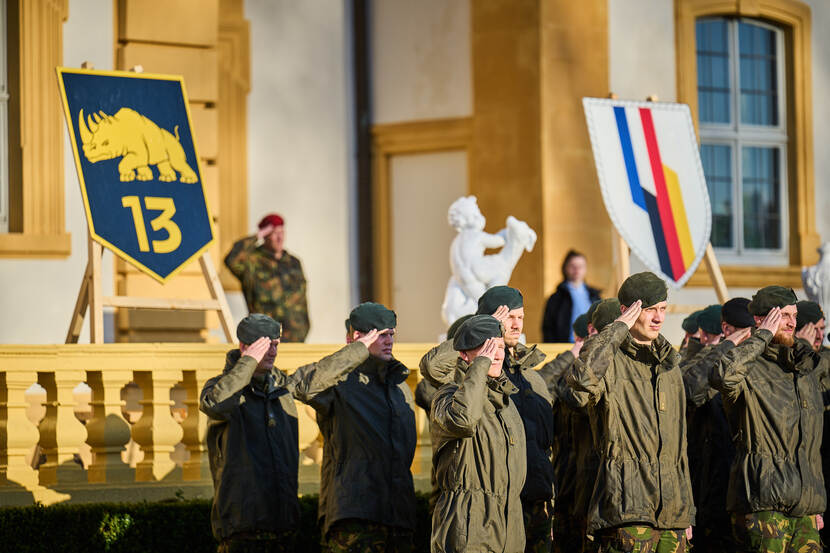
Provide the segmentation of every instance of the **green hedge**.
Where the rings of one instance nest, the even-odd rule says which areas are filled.
[[[100,552],[127,553],[187,553],[216,552],[216,545],[210,527],[210,500],[174,500],[165,502],[143,503],[60,504],[47,507],[41,505],[0,508],[0,552],[31,553],[85,553]],[[295,551],[305,553],[319,552],[320,531],[317,525],[317,496],[300,497],[301,519]],[[430,526],[427,494],[417,494],[417,528],[415,538],[415,552],[428,552]]]

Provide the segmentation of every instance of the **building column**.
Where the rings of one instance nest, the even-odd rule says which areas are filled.
[[[510,284],[522,290],[525,298],[525,330],[529,342],[541,341],[541,322],[545,301],[561,279],[560,263],[567,250],[572,247],[583,251],[589,259],[589,282],[604,288],[612,279],[611,227],[603,206],[581,103],[582,96],[605,96],[608,92],[608,39],[607,0],[588,0],[578,4],[565,0],[489,0],[472,2],[473,101],[474,105],[473,134],[470,158],[471,191],[488,221],[488,232],[501,229],[508,214],[527,222],[539,235],[534,251],[524,254],[515,269]]]

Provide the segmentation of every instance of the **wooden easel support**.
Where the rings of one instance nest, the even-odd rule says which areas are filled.
[[[90,313],[90,343],[97,344],[104,343],[103,316],[103,307],[138,308],[148,309],[217,311],[227,342],[233,342],[232,319],[230,309],[212,260],[206,252],[198,260],[212,299],[174,299],[128,296],[102,296],[101,285],[101,261],[103,253],[103,246],[89,238],[88,243],[89,258],[67,334],[66,343],[77,343],[79,338],[88,306]]]
[[[728,290],[711,243],[708,242],[703,259],[720,304],[725,303],[729,298]],[[624,239],[612,225],[613,241],[613,246],[617,260],[615,271],[615,278],[618,289],[624,280],[630,276],[630,249]],[[698,309],[698,306],[673,305],[669,306],[668,312],[683,313],[690,313]]]

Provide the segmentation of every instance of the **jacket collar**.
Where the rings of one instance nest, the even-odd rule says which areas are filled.
[[[807,342],[800,339],[796,339],[794,345],[790,347],[780,344],[770,342],[762,353],[762,357],[776,364],[783,370],[789,372],[796,372],[802,374],[807,374],[813,371],[821,361],[821,357],[817,354]]]
[[[515,357],[507,348],[505,352],[504,368],[511,371],[531,369],[544,361],[546,354],[537,349],[537,344],[530,347],[520,343],[514,348],[515,352]]]
[[[386,383],[387,380],[396,384],[405,380],[409,374],[409,369],[394,357],[389,361],[383,361],[371,356],[356,369],[356,371],[371,377],[377,377],[381,383]]]
[[[620,346],[620,350],[632,359],[649,364],[656,364],[665,370],[669,370],[675,365],[674,358],[677,354],[670,343],[661,334],[649,345],[636,343],[629,331]]]

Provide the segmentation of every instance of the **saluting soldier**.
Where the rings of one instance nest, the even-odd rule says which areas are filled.
[[[711,373],[721,356],[749,337],[755,323],[747,308],[750,300],[745,298],[733,298],[724,304],[707,307],[698,318],[702,335],[701,340],[707,344],[696,356],[681,363],[687,400],[688,448],[692,486],[697,509],[695,532],[695,550],[702,553],[708,552],[717,553],[735,550],[726,503],[730,468],[734,454],[731,431],[725,414],[721,394],[710,386]]]
[[[712,385],[722,393],[736,439],[736,453],[731,470],[727,500],[739,551],[763,553],[781,551],[822,551],[818,530],[822,529],[826,500],[820,452],[823,409],[819,380],[827,374],[829,363],[813,350],[812,342],[794,338],[797,315],[797,299],[793,290],[779,286],[769,286],[757,291],[748,307],[757,328],[750,338],[721,356],[712,376]]]
[[[694,513],[686,450],[685,396],[679,366],[679,355],[660,333],[665,318],[667,291],[665,283],[652,272],[634,274],[622,284],[618,294],[622,315],[585,344],[571,371],[569,383],[588,403],[596,450],[599,455],[599,467],[588,513],[588,533],[599,540],[601,552],[650,551],[658,553],[675,553],[685,551],[691,535]]]
[[[523,296],[519,290],[508,286],[496,286],[489,289],[479,298],[477,314],[494,315],[504,326],[505,357],[503,364],[504,373],[518,390],[517,394],[511,398],[521,416],[527,440],[527,476],[522,493],[522,505],[527,545],[525,549],[527,553],[549,552],[551,548],[554,489],[552,457],[553,435],[553,421],[552,400],[543,377],[533,368],[544,361],[545,355],[535,346],[529,347],[520,343],[524,324],[524,309]]]
[[[200,410],[208,416],[206,441],[214,487],[211,523],[214,535],[219,542],[219,553],[293,551],[293,532],[299,522],[298,483],[298,424],[294,396],[302,399],[315,390],[327,388],[341,381],[368,356],[368,351],[378,336],[377,332],[369,333],[353,344],[317,362],[299,368],[289,376],[273,366],[280,338],[280,325],[266,314],[253,314],[244,318],[236,328],[240,347],[227,352],[224,372],[205,384],[200,397]]]
[[[229,270],[239,279],[249,312],[267,314],[282,324],[282,342],[304,342],[310,327],[306,297],[307,285],[300,260],[284,249],[285,236],[283,219],[280,215],[271,213],[261,220],[256,234],[236,241],[224,261]]]
[[[416,520],[414,486],[410,469],[416,445],[416,434],[413,396],[407,383],[408,369],[392,355],[397,321],[395,313],[381,304],[366,302],[356,307],[349,315],[350,341],[360,340],[376,331],[380,333],[357,368],[342,382],[334,386],[318,389],[301,398],[316,410],[318,423],[324,441],[319,508],[323,550],[333,553],[403,553],[411,551]]]
[[[442,386],[432,401],[430,423],[433,451],[433,468],[439,494],[432,518],[431,549],[433,553],[493,552],[522,553],[525,549],[525,537],[521,506],[521,493],[527,471],[524,426],[512,399],[520,392],[503,373],[504,347],[501,323],[490,315],[476,315],[461,325],[453,341],[454,348],[458,351],[457,366],[452,382]]]

